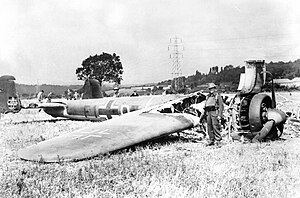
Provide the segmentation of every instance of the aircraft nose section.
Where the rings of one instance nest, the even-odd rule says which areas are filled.
[[[273,120],[275,121],[275,125],[278,125],[286,122],[287,118],[287,115],[282,111],[277,109],[273,109],[269,108],[267,111],[267,114],[268,120]]]

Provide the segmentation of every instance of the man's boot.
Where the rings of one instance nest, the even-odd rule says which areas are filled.
[[[213,146],[215,144],[214,141],[209,141],[207,145],[205,146]]]

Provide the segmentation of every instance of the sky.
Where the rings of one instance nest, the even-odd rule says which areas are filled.
[[[246,60],[255,59],[277,62],[278,61],[293,61],[300,58],[300,1],[296,0],[176,0],[78,0],[74,1],[60,0],[0,0],[0,75],[15,75],[17,83],[28,84],[56,84],[60,85],[83,84],[76,78],[75,69],[81,66],[82,61],[92,55],[106,53],[115,53],[120,56],[124,71],[122,84],[131,84],[157,82],[172,78],[172,73],[174,66],[172,55],[175,51],[175,38],[177,38],[178,50],[180,54],[179,65],[183,76],[194,75],[196,70],[206,74],[212,66],[225,66],[230,64],[236,66],[242,66]]]

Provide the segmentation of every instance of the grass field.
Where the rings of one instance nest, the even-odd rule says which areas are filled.
[[[194,141],[198,138],[193,132],[188,132],[180,136],[174,135],[140,145],[131,149],[127,149],[91,159],[74,163],[42,164],[20,160],[17,153],[19,149],[62,134],[71,132],[79,128],[96,124],[92,122],[82,122],[65,120],[47,121],[50,117],[41,111],[35,110],[23,110],[18,114],[12,114],[4,115],[0,122],[0,197],[300,197],[300,141],[299,126],[289,123],[285,125],[284,139],[272,142],[257,143],[226,142],[220,147],[205,147],[205,141]],[[291,105],[284,98],[291,96],[287,93],[282,93],[282,97],[278,96],[278,101],[282,108],[289,108],[294,109],[297,105]],[[293,93],[295,101],[299,98]]]

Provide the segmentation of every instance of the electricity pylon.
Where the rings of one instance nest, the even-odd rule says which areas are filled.
[[[174,85],[173,88],[177,91],[181,88],[182,88],[183,83],[180,83],[180,78],[178,78],[182,76],[181,62],[180,61],[183,57],[183,53],[179,52],[184,50],[184,47],[182,43],[182,39],[176,36],[172,38],[170,38],[170,44],[168,47],[168,51],[172,50],[172,54],[171,52],[170,57],[172,60],[172,76]]]

